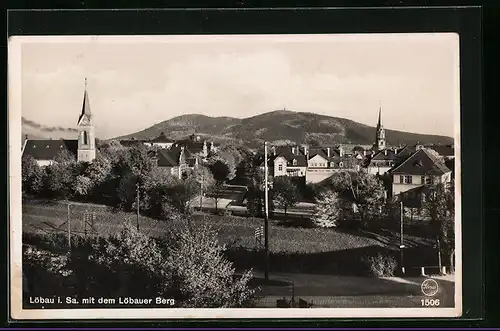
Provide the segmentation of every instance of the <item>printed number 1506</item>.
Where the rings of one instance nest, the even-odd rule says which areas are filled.
[[[440,305],[440,300],[438,299],[421,299],[421,305],[425,307],[436,307]]]

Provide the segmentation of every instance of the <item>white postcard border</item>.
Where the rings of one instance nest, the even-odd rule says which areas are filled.
[[[459,317],[462,313],[462,255],[461,198],[460,101],[459,34],[451,33],[434,33],[440,35],[445,34],[453,36],[456,43],[456,72],[455,139],[455,209],[456,225],[455,256],[456,260],[455,281],[455,308],[316,308],[308,309],[286,308],[232,308],[228,309],[202,308],[156,308],[138,309],[134,308],[116,309],[22,309],[22,243],[21,142],[21,133],[22,87],[21,80],[22,44],[27,43],[78,43],[95,42],[118,43],[199,42],[207,42],[243,39],[240,35],[228,35],[124,36],[15,36],[8,39],[8,112],[9,182],[10,266],[10,300],[11,318],[18,320],[38,320],[111,319],[173,319],[182,318],[193,319],[290,318],[399,318],[440,317]],[[373,38],[374,34],[347,34],[341,35],[319,34],[317,35],[247,35],[243,36],[248,40],[298,41],[304,42],[322,39],[326,41],[340,36],[354,41],[366,38]],[[409,34],[376,34],[384,38],[391,38],[409,35],[416,38],[425,37],[433,33],[413,33]]]

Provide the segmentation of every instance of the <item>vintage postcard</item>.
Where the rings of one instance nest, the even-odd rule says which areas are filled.
[[[462,315],[461,232],[459,35],[450,33],[417,34],[98,36],[50,36],[10,37],[8,47],[8,94],[11,311],[12,319],[98,319],[378,317],[456,317]]]

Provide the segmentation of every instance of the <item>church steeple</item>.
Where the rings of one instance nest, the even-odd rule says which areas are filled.
[[[378,120],[376,130],[376,135],[375,139],[374,148],[377,150],[384,150],[386,147],[385,131],[383,126],[382,123],[381,108],[381,104],[379,108]]]
[[[87,89],[87,78],[85,78],[85,85],[83,101],[81,113],[78,120],[77,124],[79,128],[78,147],[78,162],[90,162],[94,160],[96,156],[95,143],[95,137],[94,128]]]
[[[377,127],[381,127],[382,126],[381,119],[381,105],[379,108],[378,122]]]

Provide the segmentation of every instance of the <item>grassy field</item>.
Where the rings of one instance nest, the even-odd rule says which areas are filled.
[[[307,228],[293,225],[282,219],[269,221],[269,236],[270,260],[275,271],[355,275],[362,275],[367,273],[363,259],[378,253],[391,254],[397,260],[399,255],[399,233],[385,230],[376,232],[360,231],[346,231],[339,229]],[[255,229],[264,226],[264,220],[259,218],[231,216],[222,216],[207,214],[196,214],[191,217],[194,222],[208,222],[218,230],[220,242],[228,248],[226,255],[238,269],[253,268],[260,271],[264,269],[263,237],[260,243],[255,240]],[[73,234],[81,235],[85,233],[85,224],[83,220],[85,212],[94,212],[95,222],[93,228],[87,227],[87,234],[105,236],[119,232],[126,220],[136,225],[136,214],[117,211],[105,206],[86,204],[75,204],[70,207],[71,229]],[[22,220],[24,233],[65,233],[67,229],[67,205],[60,203],[44,203],[31,201],[23,203],[23,211]],[[432,259],[435,255],[429,240],[416,236],[405,235],[405,245],[410,248],[426,246],[431,248],[429,252],[422,254],[420,250],[411,256],[410,251],[405,252],[406,260],[417,267],[421,265],[434,265]],[[171,227],[176,225],[170,221],[160,221],[144,216],[139,216],[140,231],[153,237],[162,238]]]
[[[313,228],[309,229],[280,226],[282,222],[272,220],[269,227],[270,247],[271,252],[296,253],[312,253],[342,250],[384,244],[373,238],[368,238],[357,234],[347,233],[333,229],[325,229]],[[219,230],[220,240],[232,247],[256,248],[256,241],[254,235],[255,229],[264,225],[263,219],[232,216],[223,216],[197,214],[192,217],[197,222],[209,222]],[[70,206],[71,230],[73,234],[83,234],[85,229],[83,219],[86,211],[93,212],[95,216],[94,228],[87,227],[87,232],[106,236],[120,231],[124,221],[128,220],[134,224],[136,223],[136,213],[115,212],[109,207],[83,204]],[[48,232],[63,232],[67,230],[67,206],[63,204],[52,204],[31,202],[23,204],[23,232],[43,233]],[[163,221],[158,221],[148,217],[140,216],[139,221],[141,231],[155,237],[160,237],[165,234],[171,224]]]

